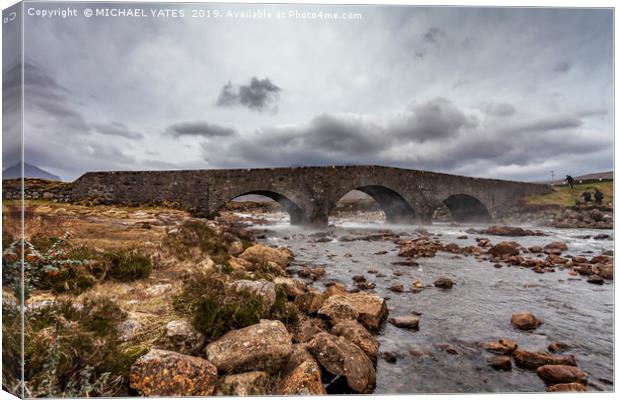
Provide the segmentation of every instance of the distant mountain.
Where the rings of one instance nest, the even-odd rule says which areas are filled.
[[[33,178],[60,181],[61,179],[60,177],[52,174],[36,166],[24,162],[24,178]],[[21,177],[21,163],[18,163],[4,170],[2,174],[2,179],[12,179]]]

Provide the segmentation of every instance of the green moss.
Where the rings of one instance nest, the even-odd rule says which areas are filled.
[[[251,296],[243,296],[236,299],[223,302],[221,297],[216,294],[208,294],[201,297],[194,306],[194,325],[199,330],[210,340],[214,340],[218,338],[228,331],[241,328],[258,323],[264,313],[260,300]]]
[[[272,319],[276,319],[281,321],[288,326],[292,326],[298,319],[298,310],[296,306],[292,303],[288,301],[288,298],[284,289],[279,286],[276,286],[276,299],[271,311],[270,315]]]
[[[196,249],[199,253],[206,254],[217,264],[228,265],[230,257],[228,250],[230,243],[205,223],[200,221],[189,221],[180,226],[177,230],[166,235],[163,241],[163,245],[169,249],[175,256],[181,260],[186,260],[191,259],[196,255]]]
[[[225,277],[213,273],[208,274],[200,274],[189,278],[181,292],[173,300],[173,304],[176,311],[187,316],[192,320],[195,327],[207,337],[209,341],[215,340],[230,330],[238,329],[258,323],[262,318],[279,320],[291,326],[298,318],[298,312],[294,304],[288,301],[286,294],[282,288],[276,287],[276,300],[271,309],[265,309],[261,298],[255,294],[248,291],[235,292],[226,289]]]
[[[125,249],[114,252],[106,253],[105,257],[108,262],[108,275],[113,278],[124,282],[147,278],[150,274],[152,267],[150,259],[134,250]]]

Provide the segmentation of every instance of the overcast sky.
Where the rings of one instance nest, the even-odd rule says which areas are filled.
[[[190,6],[173,5],[175,9],[185,8],[185,18],[26,18],[25,39],[25,123],[26,161],[70,181],[91,170],[134,170],[259,167],[303,165],[379,164],[476,176],[521,180],[546,180],[553,169],[558,177],[613,169],[612,14],[610,10],[296,6],[248,6],[273,11],[305,10],[362,13],[362,21],[304,20],[190,19]],[[219,9],[240,11],[249,7],[226,5]],[[13,161],[5,145],[4,168]],[[5,74],[13,67],[7,59],[2,67]],[[41,4],[37,8],[56,9],[54,4]]]

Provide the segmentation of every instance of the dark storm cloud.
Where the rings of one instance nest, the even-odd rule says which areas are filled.
[[[555,72],[562,73],[568,72],[571,68],[573,66],[569,63],[564,61],[556,63],[556,64],[553,69]]]
[[[426,103],[413,107],[391,124],[391,134],[416,142],[434,141],[456,136],[461,129],[475,127],[479,121],[473,116],[469,116],[459,109],[450,101],[444,98],[438,98]]]
[[[202,121],[195,121],[193,122],[180,122],[169,126],[165,129],[165,133],[176,138],[183,136],[198,136],[207,138],[216,137],[226,137],[236,135],[236,130],[232,128],[218,125]]]
[[[25,161],[59,175],[65,179],[74,179],[77,166],[81,172],[88,170],[125,169],[135,165],[136,158],[125,154],[121,149],[123,145],[113,140],[103,141],[96,135],[111,136],[133,140],[143,139],[144,135],[120,122],[103,119],[92,121],[84,111],[79,95],[60,84],[53,74],[34,61],[30,60],[24,64],[24,107],[25,123],[24,127]]]
[[[71,92],[62,86],[46,71],[35,63],[26,61],[24,64],[24,87],[25,111],[28,113],[33,112],[46,117],[50,123],[70,129],[75,130],[79,130],[81,134],[90,132],[91,128],[84,118],[77,110],[77,106],[71,96]]]
[[[441,30],[440,29],[435,27],[431,27],[423,36],[423,40],[428,43],[437,43],[441,38],[445,36],[445,33]]]
[[[273,111],[277,111],[277,104],[280,96],[281,88],[272,83],[269,78],[259,79],[253,76],[247,85],[234,85],[230,82],[222,88],[216,104],[222,107],[229,107],[239,105],[244,106],[254,111],[262,112],[268,110]]]
[[[136,140],[143,139],[144,135],[142,133],[135,131],[129,129],[126,125],[119,122],[111,122],[109,123],[105,123],[95,124],[94,128],[98,133],[106,135],[114,135]]]
[[[538,132],[540,133],[550,131],[562,130],[581,127],[582,121],[578,114],[570,114],[550,115],[542,117],[521,120],[514,123],[505,125],[500,131],[509,134],[533,132]]]
[[[486,167],[525,167],[536,165],[557,157],[570,157],[604,150],[608,144],[608,138],[581,129],[582,122],[579,113],[568,115],[548,115],[544,117],[523,117],[518,121],[495,119],[502,125],[485,127],[474,117],[444,97],[418,105],[387,121],[380,121],[376,118],[353,114],[322,114],[305,124],[262,128],[249,137],[240,136],[202,145],[205,160],[214,166],[223,167],[241,166],[250,167],[268,164],[274,166],[351,164],[381,164],[415,168],[428,168],[444,171],[456,170],[480,163]],[[512,109],[504,103],[491,104],[490,109],[501,115],[509,114]],[[468,174],[479,175],[479,170],[467,170]]]

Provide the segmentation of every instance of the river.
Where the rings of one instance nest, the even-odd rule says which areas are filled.
[[[564,342],[570,347],[562,353],[575,355],[578,366],[589,374],[588,391],[613,391],[613,321],[614,301],[613,282],[607,281],[602,285],[588,284],[585,277],[568,275],[568,270],[557,269],[552,273],[536,274],[531,269],[515,266],[496,268],[488,261],[477,261],[474,257],[442,252],[431,258],[417,258],[418,266],[397,266],[392,263],[404,260],[397,256],[398,246],[392,241],[338,240],[346,236],[365,236],[389,230],[404,239],[418,237],[414,231],[418,226],[403,226],[341,218],[331,218],[332,227],[317,231],[288,225],[287,216],[280,214],[268,214],[267,225],[253,225],[254,229],[263,233],[262,241],[270,245],[288,247],[295,253],[292,274],[302,267],[320,265],[325,267],[327,274],[313,285],[322,290],[328,282],[340,282],[350,289],[355,288],[352,276],[363,275],[377,286],[373,291],[386,298],[391,316],[420,312],[420,329],[416,331],[405,330],[386,323],[379,334],[380,352],[395,352],[398,358],[395,364],[378,357],[376,394],[419,393],[535,392],[544,392],[546,387],[534,371],[513,367],[511,371],[496,371],[487,365],[487,358],[493,355],[480,346],[486,342],[502,338],[514,339],[523,350],[545,351],[551,342]],[[542,231],[549,236],[511,238],[488,235],[472,235],[465,232],[469,228],[479,229],[483,226],[436,223],[424,228],[444,244],[453,242],[461,246],[475,245],[475,237],[486,236],[493,243],[505,240],[514,240],[527,247],[562,240],[568,244],[568,250],[563,254],[583,255],[589,258],[613,247],[613,240],[597,240],[583,238],[604,233],[613,236],[613,230],[561,229],[527,226]],[[520,331],[510,325],[511,314],[520,311],[529,311],[544,323],[534,331]],[[456,285],[450,290],[435,288],[432,284],[441,275],[452,279]],[[413,281],[420,281],[428,286],[418,293],[408,291]],[[389,292],[388,287],[401,282],[407,290],[402,293]],[[328,240],[315,241],[311,235],[327,231]],[[252,215],[236,214],[241,218]],[[466,234],[468,239],[457,239]]]

